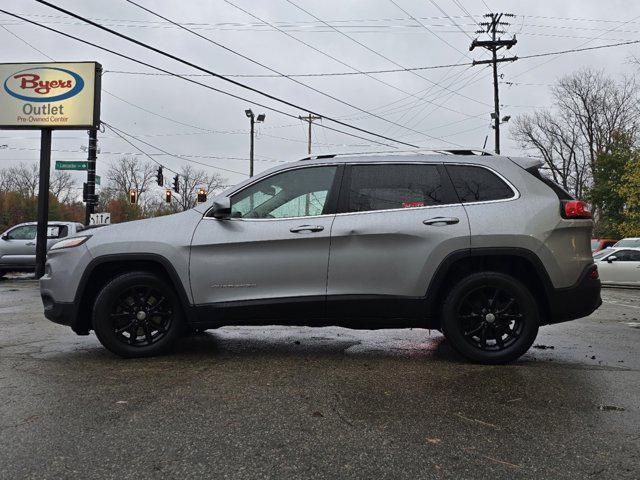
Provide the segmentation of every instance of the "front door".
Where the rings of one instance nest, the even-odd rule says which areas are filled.
[[[192,243],[190,266],[190,278],[195,304],[212,306],[212,314],[234,317],[234,311],[241,317],[271,318],[287,313],[294,315],[312,314],[320,316],[324,315],[330,235],[335,209],[335,185],[339,176],[337,166],[311,166],[287,170],[257,181],[231,196],[232,218],[221,220],[205,217],[197,227]]]
[[[380,317],[399,316],[413,316],[414,312],[411,307],[423,308],[420,300],[425,297],[430,280],[445,257],[453,251],[469,248],[470,236],[468,220],[464,209],[459,202],[441,165],[418,163],[392,164],[355,164],[347,167],[338,210],[332,232],[327,297],[330,314],[336,314],[345,310],[356,316]]]
[[[602,280],[606,282],[625,284],[640,284],[640,250],[618,250],[607,257],[609,258],[616,257],[610,262],[606,261],[601,261],[598,266]]]

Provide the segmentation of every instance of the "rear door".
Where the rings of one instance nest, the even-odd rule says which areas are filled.
[[[412,316],[413,311],[401,312],[396,309],[410,305],[406,300],[418,300],[426,295],[429,283],[441,262],[451,251],[469,248],[469,226],[465,210],[459,203],[442,165],[435,163],[393,163],[348,164],[340,195],[339,208],[332,229],[327,294],[328,306],[334,314],[352,307],[354,316]]]

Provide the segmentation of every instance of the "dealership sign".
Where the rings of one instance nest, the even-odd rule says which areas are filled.
[[[44,128],[61,129],[85,129],[99,126],[100,85],[101,65],[95,62],[81,62],[83,63],[0,64],[0,128],[9,129],[40,129]]]

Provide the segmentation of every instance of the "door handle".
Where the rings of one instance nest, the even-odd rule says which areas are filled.
[[[435,218],[428,219],[423,221],[423,224],[427,225],[436,226],[441,226],[455,224],[459,223],[459,218],[455,217],[433,217]]]
[[[27,245],[25,246],[33,246],[37,244],[34,242],[30,242],[25,244]]]
[[[320,225],[300,225],[302,226],[295,227],[290,229],[290,232],[294,233],[311,232],[319,232],[324,230],[324,227]]]

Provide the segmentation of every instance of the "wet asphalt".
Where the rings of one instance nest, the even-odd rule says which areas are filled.
[[[257,327],[226,328],[183,339],[174,355],[157,358],[124,361],[104,350],[93,336],[81,337],[43,318],[36,282],[25,279],[0,280],[0,479],[116,478],[121,479],[172,478],[259,479],[311,478],[422,479],[427,478],[486,479],[640,478],[640,290],[605,289],[603,306],[589,318],[542,328],[534,348],[518,362],[504,367],[469,364],[454,353],[437,331],[419,330],[356,331],[339,328]]]

